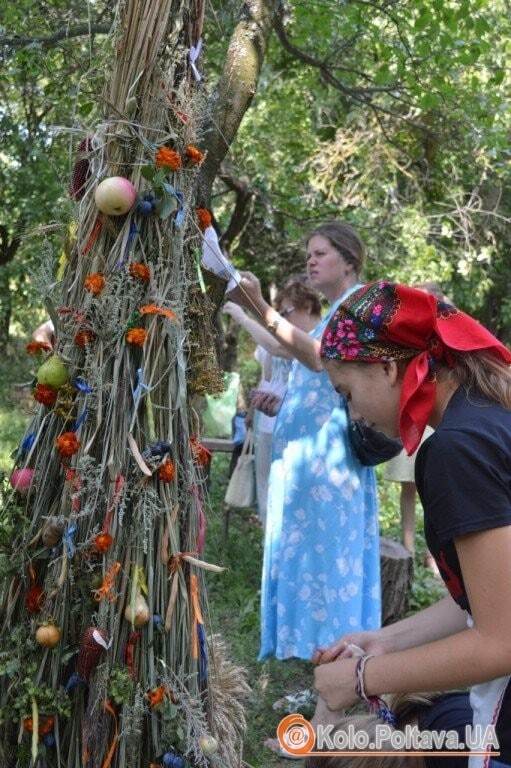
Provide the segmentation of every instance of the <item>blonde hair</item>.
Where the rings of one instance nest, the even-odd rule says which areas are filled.
[[[359,757],[351,755],[343,756],[341,751],[337,756],[313,757],[306,760],[305,768],[368,768],[368,764],[373,768],[409,768],[411,758],[416,762],[418,758],[411,753],[405,756],[401,754],[391,755],[379,755],[377,750],[369,759],[366,754]],[[396,730],[400,730],[408,724],[412,724],[416,718],[420,710],[430,707],[439,694],[400,694],[384,698],[388,700],[390,707],[397,717],[397,726]],[[366,733],[370,742],[375,742],[377,733],[375,728],[382,725],[382,721],[375,715],[355,714],[343,718],[338,722],[332,734],[333,739],[336,732],[346,731],[349,725],[356,731],[362,731]],[[390,742],[383,744],[382,751],[389,752],[395,751]]]

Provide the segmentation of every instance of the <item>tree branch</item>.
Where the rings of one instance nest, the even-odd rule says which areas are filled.
[[[21,48],[38,45],[44,48],[52,47],[60,41],[92,34],[107,34],[111,28],[111,23],[95,24],[90,25],[86,22],[75,26],[62,29],[49,36],[37,37],[29,37],[15,36],[11,37],[5,36],[0,36],[0,46],[5,46],[13,51]]]
[[[243,117],[250,105],[255,93],[272,27],[278,0],[245,0],[240,17],[231,38],[222,75],[211,98],[203,126],[203,145],[207,152],[207,157],[202,166],[198,182],[198,196],[199,204],[208,205],[214,180],[237,132]]]
[[[235,203],[233,212],[227,228],[220,238],[221,245],[225,250],[229,251],[230,247],[235,239],[243,230],[250,216],[250,212],[249,205],[255,196],[255,191],[249,187],[248,183],[225,171],[221,171],[219,177],[230,190],[235,192]]]

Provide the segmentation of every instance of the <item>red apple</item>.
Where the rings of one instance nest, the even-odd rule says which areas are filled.
[[[128,179],[119,176],[115,176],[104,179],[97,187],[95,193],[95,202],[99,210],[103,213],[110,216],[120,216],[125,214],[131,209],[135,202],[137,195],[136,189]]]

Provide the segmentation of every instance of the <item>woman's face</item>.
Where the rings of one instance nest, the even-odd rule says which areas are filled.
[[[307,271],[310,283],[317,290],[321,292],[330,291],[332,287],[336,287],[341,285],[348,275],[353,274],[353,268],[344,258],[325,236],[319,235],[312,236],[307,245]]]
[[[396,362],[382,363],[370,363],[343,362],[332,360],[324,360],[324,366],[335,389],[347,399],[350,412],[352,418],[363,418],[368,425],[392,438],[400,437],[398,425],[401,382]]]
[[[318,322],[320,318],[312,315],[308,310],[300,308],[296,308],[291,301],[287,299],[283,299],[278,312],[287,320],[298,328],[308,333]]]

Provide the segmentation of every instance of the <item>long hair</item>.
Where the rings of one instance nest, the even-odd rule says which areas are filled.
[[[343,756],[342,752],[335,756],[315,756],[307,759],[305,764],[306,768],[368,768],[368,764],[372,768],[409,768],[413,752],[406,756],[401,754],[391,755],[379,755],[376,749],[369,759],[366,755],[356,756],[352,755]],[[390,707],[397,717],[397,730],[401,730],[408,724],[413,724],[420,711],[431,706],[438,694],[420,694],[399,694],[389,697],[385,697],[389,702]],[[332,739],[337,731],[344,732],[350,726],[356,731],[367,733],[369,742],[375,742],[377,731],[377,726],[382,726],[382,721],[376,715],[360,714],[355,714],[343,718],[338,722],[332,734]],[[389,752],[395,751],[388,741],[383,746],[382,751]]]
[[[489,352],[477,352],[459,353],[454,354],[455,362],[454,366],[451,370],[451,375],[469,392],[473,390],[480,392],[483,396],[507,409],[511,409],[511,367],[493,356]]]

